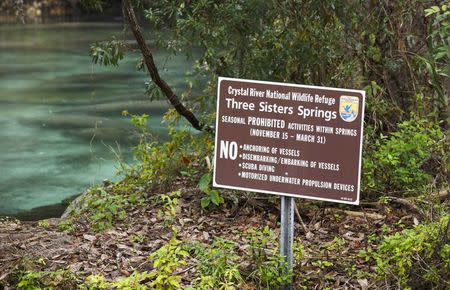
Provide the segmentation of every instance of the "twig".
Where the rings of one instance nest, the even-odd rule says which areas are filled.
[[[296,215],[305,232],[306,233],[310,232],[310,231],[303,221],[298,209],[296,202],[295,204],[294,202],[294,207]]]
[[[183,270],[177,272],[171,275],[174,276],[180,275],[182,274],[189,271],[190,270],[195,267],[195,265],[191,265],[193,266],[190,266]]]
[[[1,261],[2,263],[14,261],[19,259],[22,257],[16,257],[12,258],[0,259],[0,263]]]

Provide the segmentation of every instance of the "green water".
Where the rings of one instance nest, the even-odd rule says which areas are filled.
[[[88,54],[90,45],[93,41],[107,39],[113,35],[123,38],[121,23],[53,23],[24,25],[10,24],[0,24],[0,215],[12,215],[38,207],[57,203],[105,179],[116,179],[117,165],[116,157],[107,146],[112,147],[131,162],[130,150],[133,140],[128,119],[120,115],[124,109],[132,113],[148,113],[151,117],[150,126],[155,133],[164,134],[165,127],[160,120],[166,103],[152,103],[143,95],[146,76],[135,68],[139,56],[132,54],[125,59],[119,68],[104,68],[93,65]],[[191,68],[183,56],[169,57],[162,51],[155,51],[156,62],[161,66],[161,74],[178,90],[182,89],[186,72]]]

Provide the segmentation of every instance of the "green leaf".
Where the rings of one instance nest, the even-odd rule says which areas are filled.
[[[201,207],[203,208],[207,208],[209,205],[211,201],[212,200],[208,197],[205,197],[201,199]]]
[[[425,16],[429,16],[436,13],[440,12],[440,8],[437,6],[433,6],[428,9],[425,9],[426,14],[425,15]]]
[[[201,178],[198,184],[199,189],[205,192],[209,189],[212,177],[212,174],[210,173],[205,173]]]
[[[219,194],[220,193],[216,190],[212,190],[210,193],[210,198],[212,202],[216,205],[219,205],[221,201]]]

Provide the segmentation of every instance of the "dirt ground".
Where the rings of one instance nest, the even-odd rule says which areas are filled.
[[[87,225],[80,222],[76,224],[76,230],[72,235],[59,231],[57,225],[60,219],[50,219],[45,227],[35,222],[23,222],[5,219],[0,222],[0,282],[6,282],[11,273],[24,258],[39,259],[43,262],[45,270],[68,269],[83,276],[100,273],[109,279],[129,275],[135,271],[152,271],[152,265],[147,256],[171,239],[173,231],[165,225],[157,206],[151,203],[145,205],[128,212],[125,220],[117,222],[113,228],[95,234],[90,232]],[[301,283],[305,276],[318,290],[328,286],[334,289],[373,289],[376,282],[366,278],[358,279],[354,274],[358,271],[372,272],[371,265],[358,256],[359,251],[366,248],[388,231],[394,232],[400,230],[399,225],[410,226],[420,221],[420,215],[413,213],[401,205],[383,206],[376,203],[370,203],[360,206],[342,208],[332,204],[297,200],[297,211],[295,227],[295,238],[304,244],[305,253],[301,261],[297,261],[294,272],[297,283]],[[248,230],[268,226],[279,234],[279,198],[257,195],[242,201],[237,205],[226,205],[207,211],[201,210],[200,203],[201,192],[194,188],[185,188],[178,203],[176,218],[172,226],[177,230],[177,238],[184,241],[197,241],[208,245],[217,237],[222,237],[236,242],[242,259],[241,266],[243,273],[250,267],[248,239],[245,234]],[[196,270],[192,260],[182,271],[182,285],[189,285],[195,275]],[[329,247],[337,237],[341,242],[339,248]],[[331,266],[322,267],[317,261],[331,261]],[[139,236],[141,241],[136,241],[132,236]]]

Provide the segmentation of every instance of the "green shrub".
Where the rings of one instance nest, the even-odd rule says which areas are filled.
[[[176,212],[179,198],[181,197],[181,191],[175,191],[168,194],[160,194],[157,198],[157,202],[160,207],[158,210],[158,215],[161,219],[163,216],[164,220],[163,223],[165,226],[172,225],[174,221],[176,216]]]
[[[149,140],[143,133],[139,145],[134,148],[134,154],[137,164],[127,174],[137,179],[138,183],[147,186],[152,187],[157,185],[162,186],[168,185],[176,176],[187,176],[192,179],[206,167],[205,157],[212,154],[213,146],[213,141],[210,135],[204,134],[194,134],[186,128],[175,128],[169,125],[169,140],[163,143],[153,142],[149,142]]]
[[[130,236],[130,240],[134,242],[139,244],[143,244],[145,240],[145,235],[139,234],[134,234]]]
[[[398,131],[392,133],[387,136],[381,135],[379,139],[375,139],[374,144],[367,144],[364,160],[364,189],[381,193],[392,192],[396,192],[421,191],[431,180],[432,176],[437,174],[441,168],[435,165],[427,167],[428,164],[433,164],[433,159],[438,152],[442,157],[444,155],[439,152],[444,147],[444,135],[439,126],[433,124],[424,119],[415,120],[415,118],[398,124]]]
[[[114,220],[124,220],[126,216],[126,210],[133,206],[137,205],[142,202],[142,200],[137,192],[130,195],[125,195],[113,192],[110,193],[99,187],[90,190],[89,194],[85,196],[86,207],[83,208],[82,213],[86,214],[89,219],[92,223],[91,227],[93,231],[102,231],[112,226]]]
[[[70,214],[69,218],[63,220],[58,224],[58,228],[63,231],[70,233],[73,233],[76,229],[74,223],[78,218],[86,219],[90,222],[91,230],[95,232],[101,231],[111,227],[115,221],[124,220],[128,209],[135,206],[143,204],[144,200],[140,192],[122,192],[128,181],[123,181],[117,184],[113,189],[108,189],[108,191],[102,187],[93,187],[84,195],[75,209]]]
[[[41,228],[48,229],[50,226],[49,221],[46,219],[42,220],[41,219],[38,223],[38,226],[43,227]]]
[[[16,289],[21,290],[30,290],[71,289],[75,289],[80,280],[78,279],[80,278],[70,271],[60,269],[62,270],[50,271],[36,271],[28,270],[20,273],[18,279],[17,284],[15,284]]]
[[[144,290],[148,289],[146,282],[151,277],[150,273],[146,272],[134,272],[134,273],[129,276],[130,277],[119,278],[114,282],[109,285],[113,286],[109,288],[111,288],[119,290]],[[167,289],[173,289],[171,288],[164,288]],[[161,288],[157,288],[155,289],[159,289]]]
[[[126,277],[120,277],[115,280],[111,282],[107,281],[105,277],[99,274],[94,274],[87,277],[84,284],[79,285],[77,289],[86,290],[105,290],[109,289],[126,290],[144,290],[148,289],[147,285],[150,275],[148,272],[140,272],[134,271],[130,276]]]
[[[386,236],[376,251],[373,252],[372,256],[375,260],[378,277],[387,284],[412,289],[448,289],[450,286],[450,215],[446,214],[439,221],[426,224],[422,224],[393,235]]]
[[[153,261],[154,270],[148,274],[148,278],[153,279],[150,283],[151,289],[165,289],[169,290],[174,289],[180,289],[181,287],[180,282],[181,276],[174,273],[178,268],[187,264],[183,259],[190,255],[189,253],[182,248],[182,242],[176,239],[176,235],[174,232],[172,239],[166,244],[153,253],[149,255],[149,260]]]
[[[208,172],[203,175],[200,180],[198,184],[199,189],[204,193],[207,195],[201,199],[201,207],[204,208],[208,208],[210,205],[212,203],[217,206],[224,203],[224,199],[220,194],[220,190],[216,189],[212,189],[212,172]]]
[[[107,290],[109,286],[109,284],[106,280],[104,276],[98,274],[94,274],[87,277],[85,283],[79,287],[80,289],[85,290]]]
[[[250,276],[262,289],[274,289],[290,281],[293,276],[292,270],[286,273],[287,264],[284,257],[280,256],[277,238],[276,234],[267,226],[260,230],[250,230],[249,234],[250,246],[254,268]],[[303,246],[297,241],[294,246],[295,250],[294,256],[301,259],[303,255]]]
[[[212,289],[240,289],[243,282],[243,279],[239,270],[239,265],[238,263],[239,257],[235,250],[237,245],[233,242],[220,238],[216,238],[212,244],[206,247],[199,244],[195,244],[191,246],[191,250],[197,260],[197,268],[199,275],[194,281],[195,289],[201,290]]]
[[[68,219],[64,219],[59,222],[58,225],[58,229],[61,231],[68,233],[74,233],[76,230],[76,228],[74,224],[73,219],[69,218]]]

